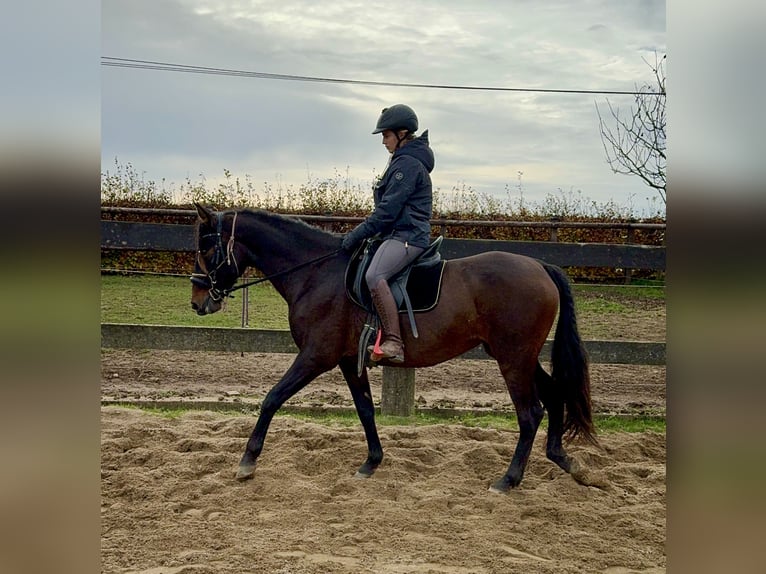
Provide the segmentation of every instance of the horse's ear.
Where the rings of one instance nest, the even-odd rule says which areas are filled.
[[[213,217],[213,212],[207,208],[197,202],[193,202],[197,210],[200,220],[204,223],[210,225],[212,221]]]

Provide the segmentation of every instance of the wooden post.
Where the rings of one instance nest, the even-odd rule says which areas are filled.
[[[631,283],[632,275],[632,268],[625,268],[625,284],[627,285]],[[627,243],[631,245],[634,241],[634,229],[631,227],[629,227],[627,233]]]
[[[558,228],[556,227],[551,227],[550,230],[550,241],[553,242],[558,242]],[[555,216],[550,218],[551,223],[552,222],[557,222],[561,221],[561,217]]]
[[[382,381],[381,414],[385,415],[400,416],[410,416],[414,414],[415,396],[415,370],[408,368],[390,367],[384,366],[382,373]]]

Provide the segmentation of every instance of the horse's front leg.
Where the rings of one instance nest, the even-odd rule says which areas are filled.
[[[366,479],[372,475],[383,459],[383,453],[376,427],[375,420],[374,406],[366,368],[362,373],[361,377],[357,375],[356,357],[344,357],[339,365],[352,395],[356,410],[365,433],[368,449],[368,457],[358,470],[355,476]]]
[[[299,354],[281,379],[267,394],[262,403],[260,415],[248,441],[245,451],[241,459],[236,475],[236,479],[243,480],[253,478],[257,459],[261,452],[268,429],[274,415],[284,403],[322,373],[327,371],[332,367],[320,366],[308,356]]]

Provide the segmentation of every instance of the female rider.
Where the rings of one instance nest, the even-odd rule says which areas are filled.
[[[383,109],[373,134],[381,133],[383,144],[391,155],[387,166],[374,188],[374,211],[361,223],[343,238],[342,248],[350,252],[366,238],[378,235],[385,240],[375,254],[365,277],[383,328],[383,341],[379,348],[380,355],[370,348],[372,361],[387,359],[393,363],[404,362],[404,350],[400,331],[398,310],[387,281],[424,251],[430,243],[430,220],[432,213],[432,183],[429,175],[434,166],[434,155],[429,145],[427,129],[417,138],[418,119],[413,109],[400,103]]]

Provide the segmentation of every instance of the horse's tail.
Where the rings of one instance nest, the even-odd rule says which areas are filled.
[[[553,385],[557,392],[562,393],[566,412],[563,431],[568,441],[579,436],[592,443],[596,444],[591,405],[589,366],[587,353],[579,334],[571,286],[565,273],[559,267],[544,263],[545,270],[557,286],[560,296],[559,315],[554,337],[551,356]]]

